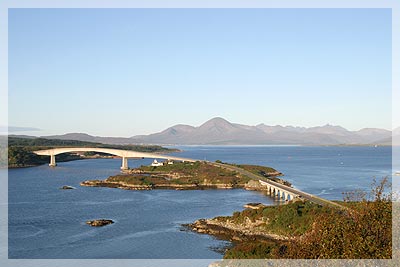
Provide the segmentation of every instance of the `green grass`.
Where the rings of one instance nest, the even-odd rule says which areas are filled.
[[[276,206],[270,206],[258,209],[247,209],[240,212],[234,212],[232,216],[222,216],[214,218],[219,221],[223,221],[230,220],[237,224],[243,224],[248,218],[253,222],[263,220],[266,222],[260,226],[265,232],[288,236],[298,236],[304,234],[310,227],[315,217],[320,214],[327,213],[329,209],[310,202],[295,202],[284,205]]]
[[[264,176],[266,177],[271,176],[272,173],[277,173],[277,169],[276,171],[274,168],[263,166],[254,165],[242,164],[232,164],[230,165],[236,166],[243,169],[248,171],[254,174]]]
[[[107,179],[110,181],[119,181],[132,184],[142,184],[140,178],[144,175],[148,178],[145,178],[154,184],[175,184],[188,185],[211,184],[225,184],[234,187],[241,186],[248,182],[250,178],[242,175],[234,171],[228,170],[202,162],[176,162],[173,164],[161,166],[141,166],[137,169],[146,173],[144,174],[132,174],[113,176]],[[175,177],[179,175],[179,178]]]

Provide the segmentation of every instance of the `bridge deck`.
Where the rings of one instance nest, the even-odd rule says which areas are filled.
[[[35,151],[33,152],[38,155],[43,155],[52,156],[64,153],[75,152],[97,152],[110,154],[118,156],[125,158],[153,158],[164,159],[193,162],[198,161],[194,159],[172,156],[154,153],[141,152],[128,150],[113,149],[107,148],[102,148],[80,147],[68,147],[66,148],[57,148]]]
[[[231,170],[236,171],[251,178],[258,180],[262,180],[264,182],[268,183],[273,186],[296,195],[298,195],[305,199],[306,199],[320,205],[325,206],[329,206],[341,209],[347,209],[347,208],[339,204],[319,197],[288,186],[275,182],[260,175],[255,174],[235,166],[230,165],[211,162],[208,163],[212,164],[212,165]]]

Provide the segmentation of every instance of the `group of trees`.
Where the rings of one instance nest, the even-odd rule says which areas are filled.
[[[48,157],[44,156],[39,156],[31,152],[32,151],[28,148],[23,147],[19,146],[12,146],[8,148],[8,166],[11,167],[19,167],[36,165],[43,164],[47,162],[48,162]]]

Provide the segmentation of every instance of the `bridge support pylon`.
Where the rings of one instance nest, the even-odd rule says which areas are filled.
[[[57,166],[55,158],[55,155],[50,155],[50,161],[49,165],[50,167],[54,167]]]
[[[124,157],[122,159],[122,163],[121,170],[127,170],[129,169],[128,164],[128,158]]]

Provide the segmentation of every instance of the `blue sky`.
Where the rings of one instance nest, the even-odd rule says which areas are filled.
[[[391,128],[391,9],[9,9],[9,125],[29,129],[22,133],[38,135],[84,132],[95,135],[126,136],[156,132],[178,123],[190,124],[196,126],[215,116],[221,116],[232,122],[254,125],[259,123],[304,126],[308,127],[330,123],[354,130],[366,127]],[[28,131],[37,127],[42,131]]]

